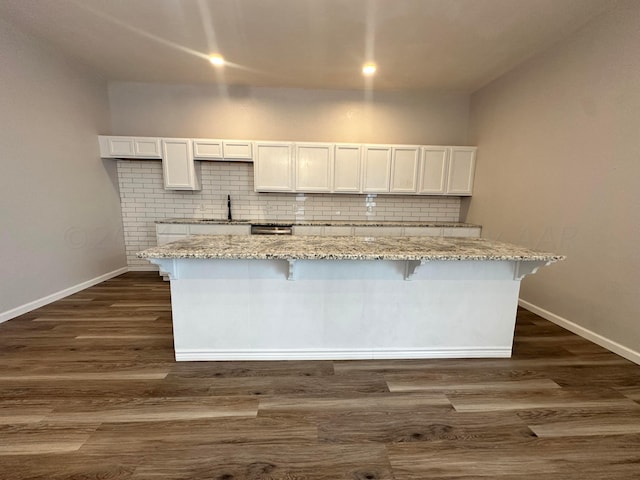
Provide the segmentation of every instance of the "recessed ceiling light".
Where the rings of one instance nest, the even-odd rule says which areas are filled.
[[[225,63],[224,59],[221,55],[217,54],[214,54],[209,56],[209,61],[215,66],[221,66]]]
[[[364,65],[362,69],[362,73],[366,76],[370,76],[374,74],[376,74],[375,73],[377,69],[376,65],[373,63],[368,63]]]

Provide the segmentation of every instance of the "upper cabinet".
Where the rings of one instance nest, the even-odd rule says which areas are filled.
[[[475,168],[476,147],[458,147],[426,146],[422,149],[422,158],[418,193],[430,195],[448,195],[467,196],[472,194]]]
[[[256,191],[287,192],[295,191],[294,186],[293,143],[285,142],[254,142],[254,187]]]
[[[333,192],[340,193],[361,193],[361,163],[362,149],[361,145],[343,144],[336,144],[334,152],[333,177]]]
[[[241,140],[227,140],[205,139],[192,139],[193,145],[194,159],[199,160],[211,160],[240,161],[249,162],[253,160],[253,150],[252,142]]]
[[[422,161],[419,180],[418,193],[422,194],[437,195],[446,194],[447,182],[447,172],[449,161],[449,147],[432,146],[422,147]]]
[[[298,192],[331,192],[332,188],[332,176],[334,160],[334,146],[331,144],[324,144],[314,143],[306,144],[296,143],[295,148],[294,162],[295,164],[295,190]]]
[[[223,140],[223,159],[229,161],[253,161],[253,145],[251,141],[229,140]]]
[[[194,159],[210,160],[223,160],[223,144],[222,140],[198,139],[192,140],[192,144]]]
[[[100,153],[102,158],[141,159],[162,159],[162,138],[154,137],[108,136],[99,136]],[[192,139],[181,139],[188,140],[192,143],[193,156],[195,160],[205,160],[238,161],[249,162],[253,161],[253,145],[251,141],[243,140]]]
[[[467,196],[472,194],[475,169],[476,147],[451,147],[450,154],[448,174],[447,189],[446,193],[452,195],[462,195]]]
[[[102,158],[108,158],[161,159],[161,143],[159,138],[153,137],[106,136],[99,136],[100,153]]]
[[[198,175],[200,164],[194,160],[254,162],[254,188],[260,192],[341,193],[350,194],[447,195],[472,196],[477,147],[457,146],[435,146],[311,143],[232,140],[142,137],[124,136],[99,136],[100,154],[104,158],[145,159],[162,159],[166,189],[200,190]]]
[[[391,174],[389,193],[415,194],[418,186],[418,174],[420,158],[420,146],[394,146],[392,149]]]
[[[378,145],[333,144],[321,143],[299,143],[255,142],[254,149],[256,158],[254,171],[256,191],[312,193],[363,193],[419,195],[449,195],[464,196],[472,194],[476,151],[475,147]]]
[[[391,157],[392,147],[383,145],[364,145],[362,161],[363,169],[362,193],[389,193],[391,165]]]
[[[164,185],[166,189],[179,190],[200,190],[199,172],[197,170],[193,157],[192,142],[188,139],[172,139],[162,138],[163,169]]]

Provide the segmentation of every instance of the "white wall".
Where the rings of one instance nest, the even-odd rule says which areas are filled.
[[[4,320],[35,306],[38,300],[126,266],[125,259],[115,162],[100,160],[96,135],[109,130],[108,100],[106,84],[54,52],[30,36],[17,31],[0,19],[0,160],[1,164],[0,187],[0,320]]]
[[[482,235],[568,255],[568,259],[527,278],[523,283],[521,296],[525,300],[573,323],[572,327],[624,352],[625,348],[640,353],[640,99],[640,1],[623,1],[612,11],[595,19],[569,38],[472,95],[470,142],[479,146],[474,195],[468,206],[467,221],[484,225]]]
[[[426,144],[466,145],[467,135],[469,96],[461,94],[420,94],[413,92],[375,92],[370,102],[366,101],[364,93],[359,91],[320,90],[232,87],[226,90],[214,86],[198,85],[171,85],[115,82],[108,86],[114,135],[139,135],[272,140]]]

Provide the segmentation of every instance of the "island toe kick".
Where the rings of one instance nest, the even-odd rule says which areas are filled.
[[[549,263],[548,259],[526,260],[458,261],[442,260],[246,259],[195,258],[149,258],[170,276],[175,352],[178,361],[222,360],[411,359],[436,358],[507,357],[511,354],[520,281],[526,275]]]

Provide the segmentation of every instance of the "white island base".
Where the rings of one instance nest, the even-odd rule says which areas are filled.
[[[153,258],[153,262],[170,275],[175,352],[177,361],[218,360],[416,359],[435,358],[507,357],[511,355],[520,282],[524,275],[535,272],[546,261],[330,260],[293,260]]]

